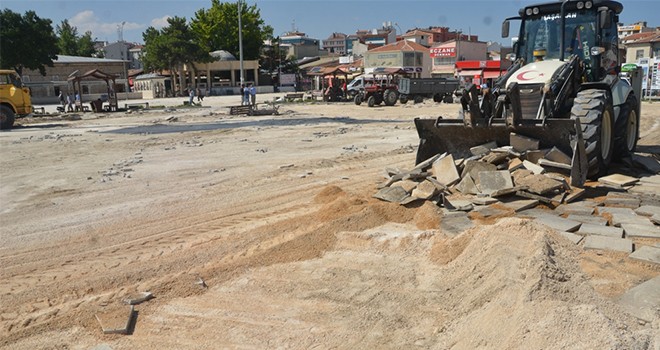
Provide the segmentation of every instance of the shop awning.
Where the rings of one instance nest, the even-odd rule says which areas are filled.
[[[434,74],[454,74],[455,69],[453,65],[439,65],[433,67],[432,72]]]
[[[471,77],[477,76],[481,76],[482,70],[461,70],[463,71],[459,71],[458,74],[460,76],[473,76]]]
[[[483,78],[486,79],[495,79],[499,77],[500,75],[500,71],[493,71],[485,70],[483,73]]]

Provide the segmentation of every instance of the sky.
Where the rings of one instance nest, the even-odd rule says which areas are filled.
[[[386,0],[355,0],[351,1],[333,0],[264,0],[260,1],[248,0],[248,5],[256,4],[265,23],[274,28],[274,37],[294,29],[306,33],[309,37],[324,40],[334,32],[352,34],[359,30],[380,28],[384,22],[392,22],[398,34],[417,27],[442,26],[477,35],[481,41],[496,41],[508,45],[509,41],[499,36],[502,20],[507,17],[516,16],[519,8],[545,0],[474,0],[470,1],[444,0],[425,1],[405,0],[394,1]],[[211,0],[57,0],[0,0],[0,6],[22,14],[29,10],[34,10],[39,17],[51,19],[54,27],[66,19],[82,34],[88,30],[92,31],[92,38],[112,42],[119,40],[119,31],[125,41],[143,43],[142,32],[150,26],[160,29],[165,25],[168,17],[177,16],[192,19],[197,10],[210,8]],[[619,20],[626,25],[639,21],[647,21],[650,27],[660,26],[660,0],[619,0],[625,5]]]

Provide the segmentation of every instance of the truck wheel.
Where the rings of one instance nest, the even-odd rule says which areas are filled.
[[[414,98],[414,102],[415,104],[422,103],[423,101],[423,97],[419,95],[416,95]]]
[[[448,94],[444,96],[443,101],[445,103],[453,103],[453,96],[452,98],[451,94]]]
[[[442,100],[441,96],[439,95],[441,94],[434,94],[433,97],[433,101],[437,103],[440,103]]]
[[[571,119],[579,119],[582,127],[586,153],[588,164],[588,178],[595,179],[606,174],[609,165],[612,159],[614,147],[614,134],[613,107],[606,91],[594,89],[579,92],[574,100],[574,104],[571,110]]]
[[[400,95],[399,102],[402,104],[406,104],[408,101],[408,96],[406,95]]]
[[[14,123],[15,118],[14,113],[9,107],[2,105],[0,105],[0,129],[11,129]]]
[[[368,97],[367,102],[368,107],[374,107],[376,103],[376,100],[374,96],[372,95]]]
[[[362,95],[360,94],[356,94],[354,98],[354,104],[360,106],[363,101]]]
[[[385,105],[390,106],[391,106],[395,105],[398,99],[398,92],[392,89],[389,89],[385,91],[384,95],[384,99]]]
[[[639,116],[637,113],[637,99],[631,94],[627,99],[625,104],[621,107],[620,116],[617,120],[615,126],[615,141],[614,158],[618,160],[630,156],[635,150],[639,136]]]

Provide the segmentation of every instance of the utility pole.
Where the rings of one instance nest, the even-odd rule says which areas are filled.
[[[238,0],[238,10],[239,42],[239,50],[240,72],[240,81],[241,85],[243,85],[245,80],[244,79],[244,71],[243,54],[242,35],[242,31],[241,10],[242,0]]]

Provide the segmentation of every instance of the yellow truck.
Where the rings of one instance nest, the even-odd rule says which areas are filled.
[[[24,86],[19,75],[13,70],[8,70],[0,69],[0,129],[11,129],[14,123],[14,118],[31,114],[33,110],[31,100],[29,88]]]

